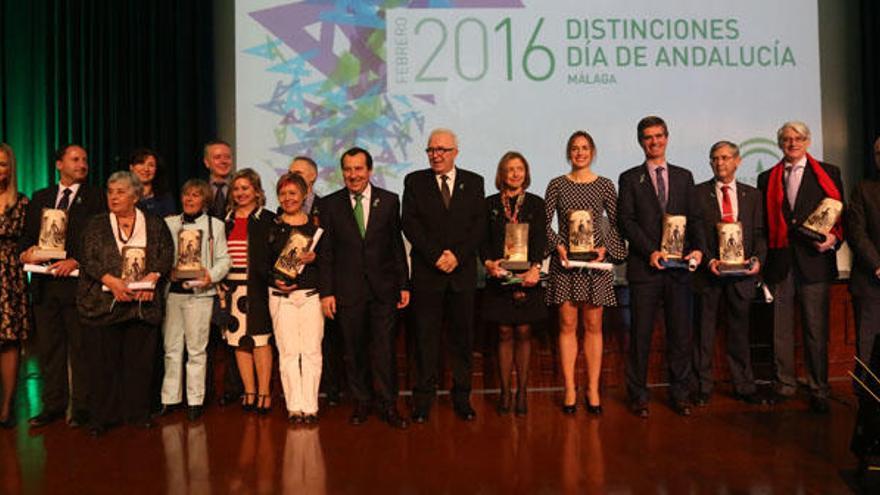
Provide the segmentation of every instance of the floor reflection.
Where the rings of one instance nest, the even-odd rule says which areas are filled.
[[[297,493],[321,495],[327,493],[325,460],[321,444],[319,428],[288,428],[285,442],[282,469],[282,493]]]
[[[189,425],[182,422],[163,425],[161,431],[162,444],[164,452],[167,489],[166,493],[173,495],[207,495],[211,493],[211,482],[206,429],[203,423]]]

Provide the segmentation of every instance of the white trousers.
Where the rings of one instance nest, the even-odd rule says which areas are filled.
[[[163,325],[164,350],[165,354],[164,361],[165,370],[161,393],[162,404],[177,404],[182,402],[183,362],[183,353],[185,348],[187,354],[186,367],[186,397],[188,406],[202,405],[204,401],[207,357],[206,352],[209,337],[213,298],[188,294],[168,293],[165,319]]]
[[[322,344],[324,324],[319,295],[306,296],[307,290],[294,291],[289,297],[273,296],[270,289],[269,308],[273,323],[274,334],[279,356],[279,371],[288,411],[292,413],[316,414],[318,410],[318,396],[322,367]]]

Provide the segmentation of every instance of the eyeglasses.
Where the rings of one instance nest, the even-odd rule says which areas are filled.
[[[426,154],[430,155],[435,154],[439,154],[443,155],[444,154],[455,150],[455,148],[433,147],[429,147],[425,149]]]
[[[799,143],[806,142],[807,138],[803,136],[796,136],[794,137],[783,137],[781,140],[782,144],[786,144]]]

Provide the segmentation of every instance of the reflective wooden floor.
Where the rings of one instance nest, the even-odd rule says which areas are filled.
[[[689,418],[678,417],[665,405],[665,388],[654,389],[649,420],[637,419],[626,411],[621,388],[609,390],[604,399],[605,414],[600,418],[589,417],[582,407],[574,418],[561,415],[559,391],[532,392],[528,417],[498,416],[493,409],[497,394],[474,395],[477,420],[466,424],[454,416],[447,397],[440,397],[427,424],[395,432],[372,416],[365,426],[348,425],[349,405],[323,409],[319,426],[311,429],[290,427],[278,403],[270,416],[245,415],[239,408],[210,406],[202,420],[190,424],[181,411],[159,420],[159,426],[149,431],[122,426],[95,440],[59,422],[39,431],[29,431],[26,424],[36,389],[28,386],[19,404],[19,426],[13,430],[0,430],[0,493],[152,494],[293,493],[299,494],[348,493],[618,493],[625,494],[752,493],[769,494],[857,492],[853,479],[856,460],[848,451],[856,402],[848,383],[839,382],[834,385],[831,413],[822,417],[809,412],[803,400],[779,406],[747,406],[717,393],[712,403]]]

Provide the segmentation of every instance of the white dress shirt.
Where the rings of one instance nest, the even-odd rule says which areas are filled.
[[[371,203],[371,185],[372,184],[368,183],[364,190],[360,193],[362,196],[361,200],[362,202],[364,226],[364,230],[366,231],[369,219],[369,215]],[[350,203],[353,210],[356,205],[356,194],[349,191]]]
[[[647,163],[647,167],[649,171],[649,176],[652,182],[656,194],[659,196],[657,185],[657,179],[656,170],[662,167],[664,170],[663,176],[665,184],[665,190],[666,196],[664,199],[668,204],[669,193],[670,187],[668,162],[664,162],[660,164],[653,164]]]
[[[81,185],[80,183],[75,183],[69,186],[65,186],[58,182],[58,191],[56,195],[56,199],[54,204],[56,209],[57,208],[63,196],[64,189],[71,189],[68,206],[68,210],[72,206],[75,198]]]
[[[786,198],[788,199],[789,205],[793,208],[796,200],[798,191],[802,181],[807,161],[806,155],[795,163],[785,162],[785,180]]]
[[[723,186],[728,186],[729,188],[728,192],[730,199],[734,221],[739,219],[738,210],[738,203],[736,181],[734,180],[728,184],[724,184],[723,182],[716,180],[715,183],[715,190],[717,202],[722,219],[724,215],[723,204],[723,197],[724,193],[722,189]]]
[[[452,166],[454,167],[449,171],[444,174],[435,174],[435,179],[437,183],[439,189],[442,194],[442,187],[443,181],[441,177],[442,175],[446,175],[448,178],[448,185],[450,193],[450,199],[454,194],[454,187],[456,175],[456,167]]]

